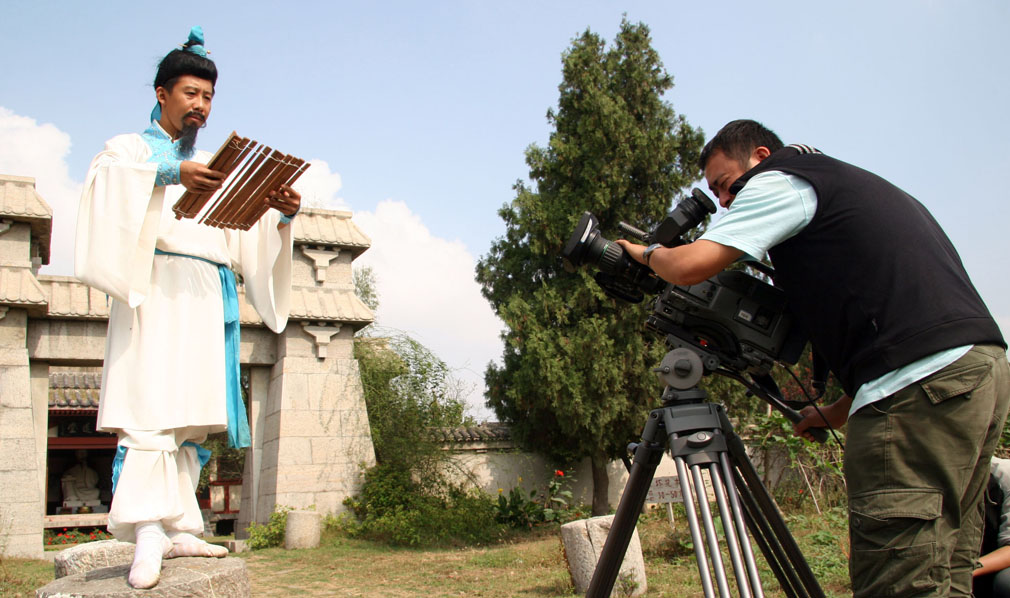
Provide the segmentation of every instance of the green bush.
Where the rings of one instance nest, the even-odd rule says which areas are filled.
[[[254,550],[279,546],[283,544],[285,535],[286,522],[288,513],[292,507],[280,506],[270,516],[265,526],[254,522],[247,529],[249,536],[246,543],[249,548]]]
[[[420,481],[414,478],[409,471],[389,465],[379,465],[367,471],[361,494],[344,501],[357,517],[357,522],[341,521],[335,524],[352,536],[403,546],[430,546],[452,544],[477,544],[490,542],[499,539],[502,528],[495,521],[493,501],[489,497],[477,490],[450,484],[440,477],[432,476]]]
[[[514,528],[523,528],[530,529],[537,524],[547,522],[563,522],[581,518],[582,512],[572,501],[573,496],[572,492],[564,488],[564,484],[570,480],[562,470],[555,470],[554,475],[549,482],[545,492],[537,499],[537,490],[530,491],[527,498],[525,490],[518,486],[512,488],[507,495],[501,489],[495,507],[495,517],[498,522]]]

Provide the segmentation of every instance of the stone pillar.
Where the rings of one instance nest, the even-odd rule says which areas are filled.
[[[362,468],[374,465],[375,460],[357,362],[352,353],[353,330],[345,326],[328,339],[323,357],[319,356],[318,334],[311,334],[300,325],[289,325],[278,340],[278,363],[274,366],[265,415],[262,472],[257,520],[264,521],[277,505],[301,509],[314,506],[320,514],[344,511],[343,500],[360,489]]]
[[[40,492],[38,465],[39,461],[31,392],[31,375],[26,344],[27,312],[22,309],[6,309],[0,323],[0,417],[0,555],[39,559],[43,556],[42,529],[43,504],[44,498]]]
[[[363,468],[374,465],[375,459],[357,362],[353,356],[353,333],[373,320],[372,313],[354,294],[351,263],[371,242],[353,225],[349,211],[305,210],[293,221],[296,247],[292,259],[292,310],[286,329],[277,337],[276,359],[270,375],[269,390],[260,412],[262,446],[254,520],[263,523],[279,505],[299,509],[314,507],[321,514],[342,512],[344,499],[359,492]]]
[[[37,362],[32,359],[30,365],[32,410],[33,418],[37,465],[37,471],[41,513],[45,515],[47,495],[47,472],[49,405],[49,364],[45,362]]]
[[[284,542],[285,549],[306,549],[317,548],[320,544],[322,516],[319,512],[304,510],[292,510],[287,513]]]
[[[266,409],[270,384],[271,368],[263,367],[251,367],[249,371],[250,383],[249,392],[250,414],[249,421],[252,444],[247,450],[243,478],[240,512],[235,525],[235,539],[248,539],[247,527],[253,522],[265,522],[269,517],[270,512],[260,513],[265,510],[260,507],[260,488],[263,477],[262,465]]]

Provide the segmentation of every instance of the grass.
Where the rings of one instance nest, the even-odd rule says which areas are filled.
[[[328,533],[318,549],[286,551],[277,547],[239,555],[247,561],[253,596],[270,598],[317,597],[392,597],[399,598],[490,597],[543,598],[574,595],[556,526],[543,526],[530,532],[513,534],[492,546],[425,549],[396,548]],[[638,528],[643,547],[648,585],[647,598],[703,596],[683,513],[676,517],[676,529],[672,532],[664,510],[642,516]],[[835,509],[820,515],[804,511],[788,516],[789,524],[827,596],[850,596],[847,574],[847,536],[844,510]],[[52,564],[46,561],[6,559],[0,562],[0,596],[34,596],[34,590],[52,580]],[[772,574],[763,568],[762,575],[767,596],[783,596]]]
[[[35,596],[35,589],[39,588],[53,580],[54,572],[52,563],[45,560],[37,560],[0,557],[0,597]]]

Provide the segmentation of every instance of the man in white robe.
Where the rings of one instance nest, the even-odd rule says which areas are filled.
[[[128,582],[136,588],[154,587],[160,579],[161,559],[179,556],[225,556],[227,550],[199,540],[204,525],[195,494],[202,459],[197,446],[208,434],[228,429],[232,446],[248,446],[248,426],[238,387],[237,310],[231,268],[242,275],[247,298],[269,328],[279,333],[285,327],[289,310],[292,240],[290,221],[299,208],[300,194],[283,185],[265,201],[273,208],[248,231],[225,230],[202,225],[191,219],[176,219],[171,208],[184,191],[211,192],[222,185],[225,176],[205,166],[211,155],[191,149],[197,132],[209,114],[218,72],[203,50],[202,30],[194,28],[186,45],[164,57],[154,83],[158,104],[145,133],[115,136],[93,160],[84,187],[79,212],[76,246],[76,274],[82,281],[108,294],[112,299],[98,419],[98,429],[117,432],[119,440],[108,529],[117,539],[138,543]],[[234,332],[231,359],[226,350],[226,298],[233,299],[227,319]]]

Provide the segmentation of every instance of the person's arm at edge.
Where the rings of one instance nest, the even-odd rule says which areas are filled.
[[[643,257],[645,247],[622,239],[616,242],[635,260],[650,267],[659,277],[674,284],[683,285],[697,284],[719,273],[742,256],[744,252],[738,249],[707,240],[699,240],[689,244],[671,248],[659,247],[650,254],[648,264]]]
[[[995,550],[980,557],[979,562],[981,566],[973,571],[973,576],[979,576],[994,573],[1010,567],[1010,546],[1001,546]]]

